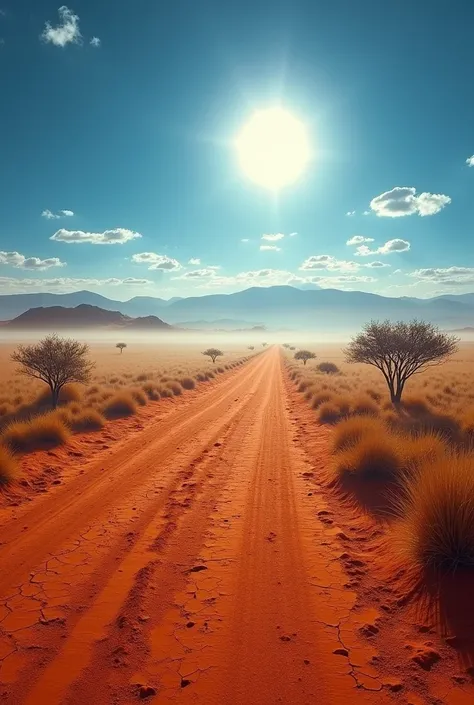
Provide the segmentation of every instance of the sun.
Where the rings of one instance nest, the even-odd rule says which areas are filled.
[[[269,189],[277,190],[297,180],[303,172],[310,158],[310,148],[305,128],[302,122],[293,115],[280,107],[276,107],[257,111],[245,125],[237,137],[236,142],[236,147],[241,168],[246,175],[253,181]]]

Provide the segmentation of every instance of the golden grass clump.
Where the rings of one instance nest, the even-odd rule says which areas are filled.
[[[133,387],[127,390],[131,395],[137,404],[141,406],[145,406],[147,404],[148,398],[145,392],[141,388]]]
[[[74,432],[84,432],[100,430],[104,427],[106,420],[103,415],[99,413],[96,409],[87,408],[75,416],[72,422],[72,428]]]
[[[372,398],[367,395],[362,395],[355,398],[352,403],[351,412],[356,415],[368,415],[377,416],[380,412],[379,406]]]
[[[137,412],[137,403],[131,394],[126,391],[120,391],[105,402],[103,409],[103,413],[107,419],[116,419],[131,416]]]
[[[386,435],[378,437],[362,436],[358,443],[335,455],[335,472],[341,478],[345,475],[357,476],[360,480],[377,480],[396,481],[400,479],[400,475],[403,470],[403,460],[396,439]]]
[[[191,390],[195,388],[196,384],[194,379],[190,377],[182,377],[179,382],[183,388],[187,390]],[[219,372],[219,367],[217,371]],[[224,371],[223,369],[222,372]]]
[[[387,429],[381,420],[368,416],[359,415],[344,419],[336,425],[334,432],[332,444],[333,452],[338,452],[349,448],[359,443],[365,437],[382,437],[387,434]]]
[[[0,486],[4,486],[9,484],[16,478],[18,470],[17,460],[11,450],[3,445],[0,445]]]
[[[341,418],[341,413],[340,408],[331,401],[323,403],[319,406],[318,418],[321,423],[328,424],[334,424],[338,422]]]
[[[401,518],[396,531],[396,547],[405,560],[422,568],[434,567],[443,570],[454,570],[460,567],[474,567],[474,458],[472,454],[449,452],[435,460],[429,459],[407,483],[399,507]]]
[[[12,423],[7,427],[2,436],[2,442],[14,452],[25,453],[37,450],[59,446],[67,442],[71,432],[69,427],[57,412],[51,412],[51,413],[35,417],[28,421],[21,421]]]
[[[175,380],[168,382],[166,386],[170,389],[174,396],[178,396],[182,394],[183,389],[180,383]]]

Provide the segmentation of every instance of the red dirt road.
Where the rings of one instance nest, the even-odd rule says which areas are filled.
[[[393,702],[373,664],[374,648],[358,635],[362,627],[377,620],[376,610],[361,609],[344,568],[351,559],[342,551],[335,521],[329,529],[321,520],[328,512],[311,479],[315,470],[298,439],[300,431],[291,421],[279,350],[270,349],[212,388],[173,408],[165,417],[119,442],[105,458],[97,456],[77,475],[55,491],[19,511],[16,519],[0,527],[0,701],[9,705],[101,704],[128,705],[142,699],[155,703],[196,703],[204,705],[302,705],[313,703],[332,705]]]

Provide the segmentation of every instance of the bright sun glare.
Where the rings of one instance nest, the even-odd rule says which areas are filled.
[[[310,148],[304,124],[290,113],[278,107],[257,111],[243,128],[235,141],[241,167],[246,175],[255,182],[265,187],[275,190],[293,182],[302,174],[310,157]]]

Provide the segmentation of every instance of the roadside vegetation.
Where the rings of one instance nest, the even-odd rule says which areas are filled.
[[[193,346],[157,347],[139,345],[128,347],[126,356],[121,354],[127,345],[122,343],[116,345],[117,351],[103,346],[91,349],[82,343],[52,335],[31,345],[1,346],[0,351],[0,486],[6,486],[16,479],[18,472],[18,461],[24,454],[53,448],[65,444],[73,434],[99,431],[109,422],[134,415],[147,404],[170,400],[202,387],[242,364],[251,357],[249,352],[238,349],[226,353],[216,350],[223,358],[219,366],[203,364],[201,353]]]
[[[302,367],[285,352],[290,378],[314,411],[316,423],[332,427],[329,483],[389,525],[394,553],[406,563],[424,570],[453,571],[462,566],[474,567],[474,349],[467,344],[459,346],[458,341],[429,324],[418,322],[393,324],[372,322],[342,350],[333,350],[327,362]]]

